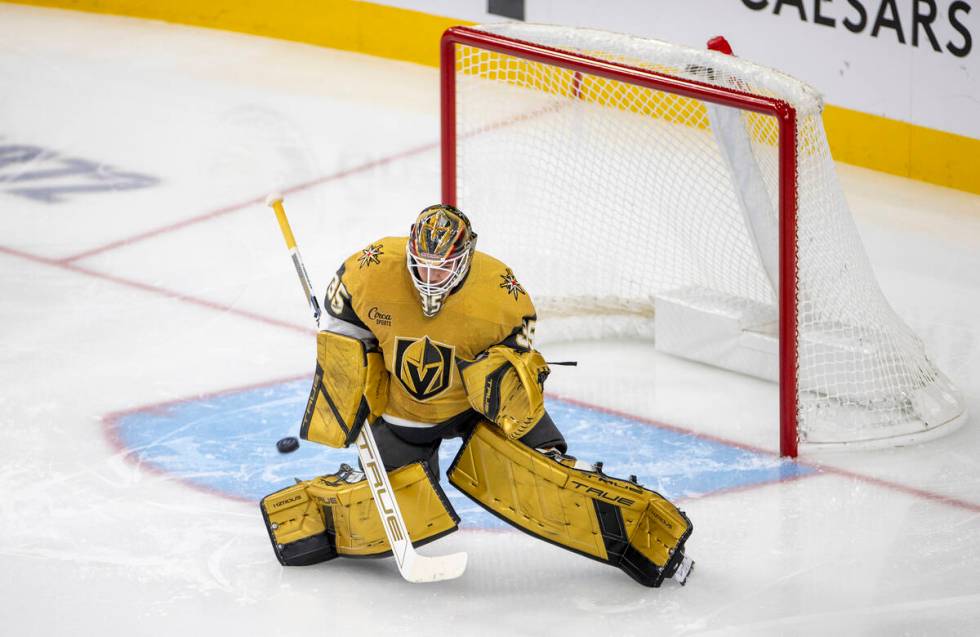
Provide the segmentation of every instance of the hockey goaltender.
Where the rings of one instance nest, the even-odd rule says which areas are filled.
[[[604,475],[601,463],[588,464],[566,455],[567,443],[544,407],[543,384],[549,373],[548,365],[532,345],[536,315],[530,297],[507,265],[475,249],[477,236],[465,214],[446,204],[423,209],[406,237],[383,237],[344,261],[328,288],[325,303],[329,315],[317,337],[316,374],[300,435],[304,439],[340,448],[349,446],[360,433],[361,424],[368,421],[414,546],[424,544],[456,530],[459,520],[439,484],[438,450],[442,439],[462,437],[465,441],[446,474],[455,487],[499,518],[540,539],[619,568],[643,585],[657,587],[668,577],[684,583],[694,564],[682,550],[693,529],[688,517],[668,500],[630,480]],[[392,551],[364,474],[345,464],[335,473],[301,482],[263,498],[261,508],[277,558],[284,565],[310,565],[339,557],[384,557]]]

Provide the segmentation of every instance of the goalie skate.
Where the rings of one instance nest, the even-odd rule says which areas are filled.
[[[681,585],[685,585],[688,578],[693,570],[695,562],[689,556],[683,556],[675,571],[670,577],[675,580]]]

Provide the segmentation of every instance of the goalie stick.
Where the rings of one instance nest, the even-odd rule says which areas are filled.
[[[417,553],[414,548],[387,473],[384,468],[369,422],[365,422],[354,442],[368,482],[387,538],[400,573],[405,580],[415,583],[440,581],[457,578],[464,572],[467,561],[467,554],[462,552],[441,556],[428,557]],[[299,278],[311,307],[315,323],[319,329],[321,312],[317,298],[302,260],[282,203],[282,194],[274,193],[267,197],[266,204],[273,208]]]

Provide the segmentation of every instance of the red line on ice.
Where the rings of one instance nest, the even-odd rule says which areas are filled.
[[[254,499],[219,490],[172,473],[148,460],[139,459],[133,448],[127,446],[120,437],[119,423],[122,418],[135,413],[161,411],[173,406],[253,389],[258,389],[307,378],[308,374],[293,376],[260,382],[233,388],[220,390],[113,412],[102,416],[103,432],[109,445],[128,462],[138,468],[179,483],[197,491],[226,498],[235,501],[251,504],[255,503]]]
[[[61,259],[53,259],[2,246],[0,252],[93,277],[214,310],[233,313],[238,316],[282,328],[313,334],[313,330],[290,323],[163,288],[103,273],[76,265],[75,261],[216,218],[262,202],[264,196],[221,208],[172,224],[151,230]],[[823,474],[834,474],[969,511],[980,512],[979,504],[814,462],[796,459],[798,464],[815,469],[816,473],[779,479],[706,494],[696,499],[751,489]],[[563,400],[588,408],[625,417],[658,427],[761,454],[779,457],[776,452],[715,436],[704,434],[644,417],[567,398],[559,397]],[[429,143],[377,160],[290,187],[283,194],[294,193],[436,148],[439,143]],[[139,411],[199,399],[205,396],[197,396],[158,405],[137,408],[130,411]],[[489,128],[506,125],[528,117],[524,116],[505,121]],[[196,489],[214,493],[211,489],[182,480]],[[112,444],[118,447],[119,442],[113,432],[107,432]],[[110,416],[113,423],[126,412],[118,412]],[[248,388],[236,388],[213,394],[241,391]],[[225,497],[241,498],[218,492]],[[531,117],[544,113],[534,112]]]
[[[797,459],[793,462],[800,465],[814,469],[815,473],[791,476],[784,478],[716,491],[692,499],[699,499],[712,496],[748,490],[776,483],[788,482],[814,476],[831,474],[868,483],[881,487],[971,511],[980,512],[980,503],[975,503],[874,477],[856,473],[817,462]],[[556,398],[594,410],[634,420],[660,428],[765,455],[779,457],[777,452],[712,435],[704,434],[649,418],[556,395]]]
[[[35,255],[0,245],[0,252],[13,256],[97,278],[209,309],[232,313],[239,316],[274,326],[314,335],[314,330],[293,324],[166,289],[102,273],[60,260]],[[796,459],[796,463],[816,469],[815,473],[805,477],[824,474],[834,474],[969,511],[980,512],[980,504],[966,501],[910,486],[852,472],[813,462]],[[559,397],[563,400],[596,410],[618,415],[659,427],[703,439],[721,443],[765,455],[778,456],[776,452],[715,436],[708,435],[640,416],[567,398]],[[783,478],[774,481],[754,484],[752,488],[785,481]],[[154,406],[184,402],[200,398],[196,396]],[[114,432],[110,437],[110,443],[117,447],[114,437]],[[224,390],[220,393],[239,391],[243,388]],[[132,410],[137,411],[154,407],[147,406]],[[707,497],[714,494],[707,494],[699,497]],[[203,487],[194,487],[201,489],[211,491]],[[121,417],[118,412],[114,418]]]
[[[99,279],[191,304],[207,309],[230,313],[237,316],[273,326],[309,334],[315,334],[315,330],[277,319],[197,297],[160,287],[104,273],[61,260],[35,255],[0,245],[0,253],[2,253]]]
[[[171,224],[153,229],[66,257],[58,261],[65,263],[70,263],[142,241],[200,223],[205,222],[254,205],[263,204],[268,192],[243,202],[227,206]],[[438,148],[441,143],[437,141],[418,146],[375,160],[322,177],[295,185],[282,191],[284,195],[303,191],[325,183],[338,180]],[[538,110],[512,116],[463,135],[463,137],[471,137],[529,120],[556,111],[562,108],[552,105]]]
[[[776,484],[783,484],[823,475],[836,475],[966,510],[980,512],[980,504],[970,502],[901,484],[836,468],[818,463],[797,460],[791,462],[814,469],[814,473],[800,474],[714,491],[701,495],[678,498],[678,501],[690,501],[748,491]],[[118,438],[118,423],[120,419],[130,414],[161,409],[198,400],[203,400],[233,393],[272,386],[305,378],[308,374],[272,380],[210,392],[114,412],[103,417],[106,435],[113,447],[122,453],[130,451]],[[558,395],[547,394],[557,399],[589,409],[618,416],[692,437],[742,449],[753,453],[779,458],[777,452],[712,435],[708,435],[660,421]],[[249,499],[219,491],[182,478],[174,478],[200,491],[251,503]],[[136,465],[148,467],[157,474],[173,476],[150,462],[137,460],[128,452],[126,458]]]
[[[69,264],[80,260],[127,246],[200,223],[206,222],[249,207],[263,204],[267,193],[245,201],[220,208],[177,222],[139,233],[132,236],[116,240],[105,244],[58,260],[62,263]],[[363,164],[292,186],[281,192],[285,195],[296,193],[359,173],[368,171],[395,161],[423,153],[437,147],[439,143],[428,143],[385,157],[367,162]]]

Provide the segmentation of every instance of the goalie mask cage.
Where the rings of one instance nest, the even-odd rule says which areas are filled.
[[[584,29],[521,24],[449,28],[441,42],[443,201],[469,213],[483,234],[500,237],[493,252],[511,266],[534,297],[539,313],[539,334],[561,339],[631,334],[653,339],[658,350],[780,383],[780,454],[797,456],[798,444],[888,446],[949,432],[966,417],[961,395],[927,357],[922,343],[890,308],[877,285],[837,179],[822,125],[820,96],[808,86],[781,73],[717,51],[691,49],[648,39]]]

